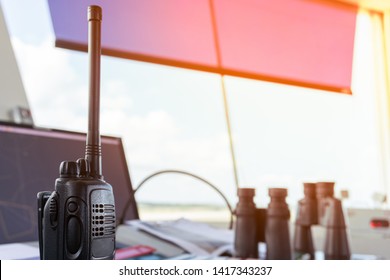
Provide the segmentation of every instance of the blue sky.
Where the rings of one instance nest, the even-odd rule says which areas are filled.
[[[302,195],[302,182],[306,180],[336,180],[336,189],[349,189],[353,200],[358,205],[369,205],[368,199],[373,193],[386,191],[382,175],[376,111],[377,105],[370,95],[373,85],[372,61],[369,55],[373,47],[361,45],[370,35],[369,30],[356,38],[361,42],[360,53],[365,53],[355,62],[364,65],[355,76],[364,77],[352,96],[230,77],[226,77],[226,82],[239,175],[241,186],[254,186],[258,191],[257,204],[264,205],[268,202],[267,187],[289,187],[289,201],[294,204]],[[102,99],[101,132],[107,134],[123,136],[132,178],[135,185],[152,172],[169,168],[189,171],[208,180],[218,186],[229,198],[230,202],[235,203],[235,189],[220,84],[220,77],[217,75],[108,57],[102,57]],[[87,55],[83,53],[55,48],[53,34],[46,0],[0,0],[4,13],[34,119],[38,126],[85,131],[87,124]],[[139,196],[139,200],[181,202],[222,203],[218,196],[205,186],[189,178],[173,175],[168,175],[152,181]],[[359,26],[370,28],[367,17],[361,17]]]

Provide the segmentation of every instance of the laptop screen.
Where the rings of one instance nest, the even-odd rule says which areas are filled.
[[[59,166],[62,161],[67,160],[75,161],[79,158],[84,158],[86,134],[67,131],[27,127],[4,123],[0,123],[0,243],[22,242],[38,240],[37,215],[37,192],[42,191],[54,191],[55,180],[59,175]],[[108,136],[101,136],[102,150],[102,172],[105,181],[112,185],[115,196],[116,216],[118,222],[128,201],[131,202],[125,214],[124,218],[128,220],[138,218],[138,213],[121,138]]]

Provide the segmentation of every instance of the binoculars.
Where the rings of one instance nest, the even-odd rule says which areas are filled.
[[[236,218],[234,243],[235,257],[240,258],[259,258],[258,247],[258,242],[265,242],[267,248],[266,253],[266,259],[273,260],[305,259],[315,259],[315,251],[311,229],[311,225],[319,225],[326,228],[326,237],[324,247],[324,257],[328,260],[341,260],[350,259],[350,252],[341,200],[334,198],[334,182],[321,182],[317,183],[304,183],[304,198],[298,201],[298,211],[295,223],[295,229],[292,246],[290,241],[289,226],[290,212],[286,202],[287,188],[269,188],[270,203],[267,208],[257,208],[254,202],[255,188],[239,188],[238,193],[239,200],[235,212]],[[292,248],[294,253],[292,256]]]
[[[299,201],[297,215],[295,224],[294,243],[294,259],[301,259],[306,255],[308,259],[315,259],[313,240],[311,230],[311,225],[319,225],[326,228],[326,234],[323,252],[325,260],[345,260],[350,259],[350,250],[347,236],[346,225],[343,212],[341,200],[334,197],[334,182],[319,182],[317,183],[304,183],[304,198]]]
[[[255,189],[251,188],[240,188],[238,191],[239,200],[235,212],[236,217],[234,246],[235,250],[235,257],[240,258],[258,258],[258,242],[265,242],[267,247],[266,259],[291,259],[291,251],[288,221],[290,217],[290,213],[285,199],[287,195],[287,189],[281,188],[270,188],[269,193],[271,200],[267,209],[263,208],[256,208],[254,201]]]

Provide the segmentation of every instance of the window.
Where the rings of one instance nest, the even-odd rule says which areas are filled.
[[[230,113],[240,186],[252,186],[257,188],[256,204],[265,206],[268,202],[267,188],[275,186],[289,187],[288,201],[292,206],[302,195],[302,182],[306,180],[336,180],[336,190],[348,189],[350,194],[349,206],[372,206],[371,196],[375,192],[388,192],[386,185],[387,172],[386,145],[381,137],[387,133],[381,121],[387,109],[379,106],[384,95],[384,80],[375,80],[381,70],[377,63],[376,49],[381,43],[381,35],[374,32],[377,25],[375,16],[363,11],[358,15],[352,96],[226,76],[225,81]],[[102,62],[102,98],[101,133],[123,136],[131,175],[135,186],[144,178],[154,172],[165,169],[178,169],[194,173],[219,187],[233,205],[236,201],[234,179],[222,99],[220,75],[113,58],[103,57]],[[85,54],[54,48],[48,11],[42,0],[38,4],[26,3],[26,15],[15,18],[15,11],[21,12],[12,1],[2,0],[3,6],[12,40],[36,125],[81,131],[85,131],[87,113],[87,58]],[[159,179],[153,179],[136,195],[140,202],[201,203],[223,205],[223,201],[208,187],[192,178],[178,175],[161,175]],[[40,21],[33,20],[39,15]]]

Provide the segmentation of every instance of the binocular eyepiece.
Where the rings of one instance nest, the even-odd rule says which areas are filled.
[[[287,260],[291,259],[291,250],[289,228],[290,211],[286,202],[287,193],[287,189],[283,188],[270,188],[269,190],[270,202],[267,209],[267,220],[265,230],[265,238],[267,249],[266,254],[266,258],[270,260]]]
[[[238,189],[239,200],[235,212],[236,218],[237,216],[235,227],[235,256],[239,258],[258,258],[258,231],[257,224],[258,226],[257,215],[257,209],[254,202],[255,189],[251,188],[242,188]]]

